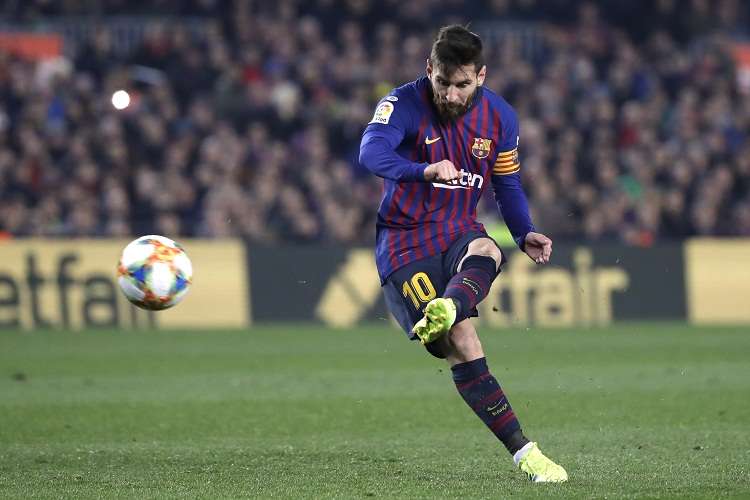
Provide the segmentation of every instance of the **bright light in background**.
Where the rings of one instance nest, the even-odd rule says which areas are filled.
[[[113,93],[111,100],[113,106],[118,110],[122,110],[126,108],[130,103],[130,96],[127,91],[123,90],[118,90]]]

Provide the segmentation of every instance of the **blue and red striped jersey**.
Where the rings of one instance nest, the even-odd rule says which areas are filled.
[[[483,225],[476,220],[476,209],[483,191],[489,184],[493,185],[498,206],[516,242],[521,246],[527,233],[534,230],[529,214],[525,195],[521,187],[518,156],[519,128],[516,113],[506,101],[489,89],[479,87],[466,113],[453,121],[441,121],[433,107],[431,81],[424,77],[395,89],[380,101],[370,122],[364,132],[360,147],[360,163],[377,175],[384,178],[384,193],[378,212],[376,228],[376,262],[382,282],[395,270],[414,261],[443,252],[460,236],[469,231],[484,231]],[[430,164],[445,159],[451,160],[462,177],[448,183],[428,182],[424,181],[424,169]]]

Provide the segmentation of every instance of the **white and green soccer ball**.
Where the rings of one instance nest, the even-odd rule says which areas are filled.
[[[183,248],[173,240],[159,235],[147,235],[136,239],[126,246],[122,253],[117,270],[119,287],[130,302],[141,308],[149,310],[162,310],[172,307],[180,302],[186,294],[192,281],[192,264]]]

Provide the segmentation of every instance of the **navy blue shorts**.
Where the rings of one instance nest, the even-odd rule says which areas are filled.
[[[487,234],[476,231],[467,233],[460,237],[443,253],[416,261],[394,271],[387,279],[383,287],[387,307],[409,338],[413,340],[417,338],[411,331],[413,327],[423,316],[423,309],[430,300],[442,296],[449,281],[456,274],[458,264],[466,253],[469,242],[479,238],[488,238]],[[474,317],[478,316],[478,311],[474,308],[469,316]]]

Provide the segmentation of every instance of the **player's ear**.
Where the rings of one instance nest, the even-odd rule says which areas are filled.
[[[429,79],[432,75],[432,70],[433,70],[430,58],[429,57],[426,61],[426,73]]]
[[[483,65],[481,69],[479,71],[477,75],[477,82],[478,86],[484,85],[483,84],[483,83],[486,77],[486,65]]]

